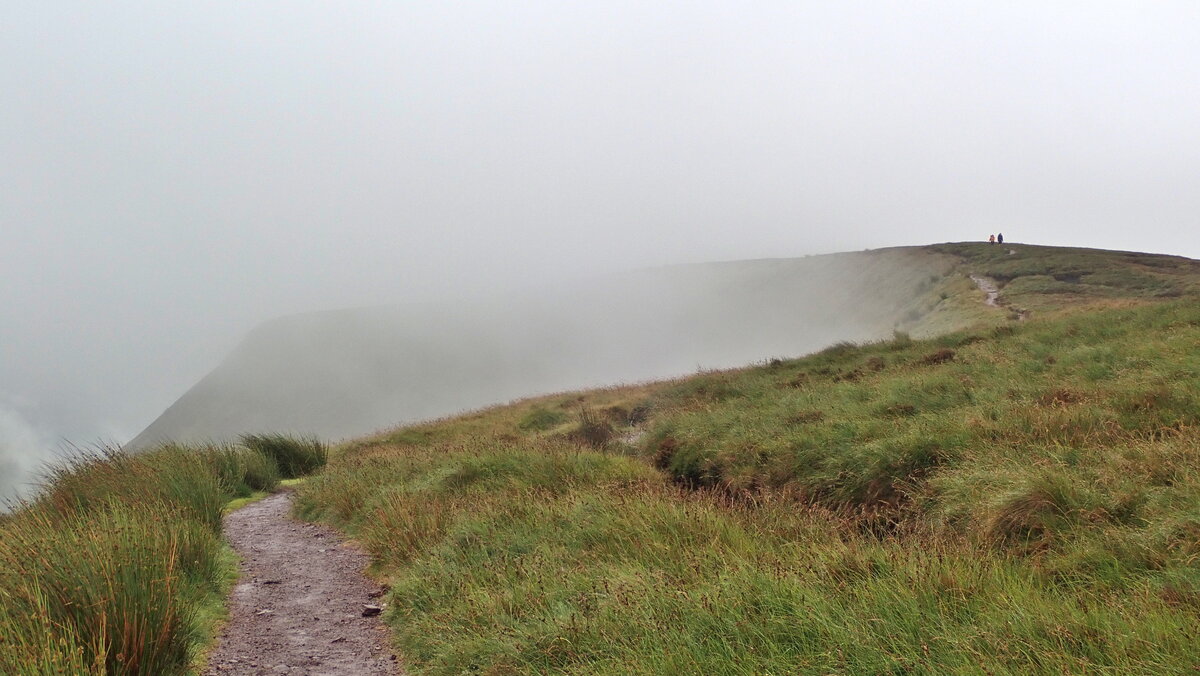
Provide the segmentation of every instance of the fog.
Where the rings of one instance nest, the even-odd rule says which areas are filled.
[[[775,257],[1005,235],[1009,240],[1199,255],[1200,171],[1200,6],[1190,2],[1041,2],[472,3],[310,2],[102,3],[17,0],[0,12],[0,397],[0,445],[21,468],[64,439],[80,443],[129,440],[217,364],[254,327],[273,317],[345,307],[494,297],[665,264]]]
[[[167,440],[193,443],[233,441],[241,434],[280,431],[333,439],[359,436],[403,422],[426,420],[529,395],[681,375],[701,369],[731,367],[809,352],[842,340],[870,340],[921,327],[905,321],[952,265],[945,257],[907,248],[811,257],[678,266],[460,302],[412,304],[305,314],[272,321],[256,329],[221,365],[197,384],[130,444],[139,450]]]

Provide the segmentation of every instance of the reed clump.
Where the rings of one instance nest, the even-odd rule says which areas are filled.
[[[82,451],[46,469],[39,492],[0,521],[0,674],[87,674],[156,675],[189,673],[209,629],[200,619],[199,609],[220,604],[230,575],[230,556],[220,537],[222,507],[231,499],[278,488],[280,472],[273,458],[252,447],[192,447],[166,445],[147,453],[133,454],[109,447]]]
[[[260,453],[274,461],[278,468],[281,477],[289,479],[298,478],[319,471],[327,463],[328,451],[326,445],[318,439],[307,437],[297,437],[281,434],[251,434],[242,436],[241,441],[244,446]]]

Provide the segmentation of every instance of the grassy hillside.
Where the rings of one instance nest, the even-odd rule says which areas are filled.
[[[442,416],[518,397],[616,382],[675,376],[703,367],[733,367],[770,356],[804,353],[837,341],[878,339],[920,320],[922,310],[915,305],[941,283],[958,259],[932,250],[906,248],[799,258],[678,266],[465,302],[354,309],[289,317],[269,322],[255,330],[220,366],[193,387],[131,444],[143,448],[163,440],[193,443],[237,438],[240,434],[274,430],[336,439],[365,434],[402,422]]]
[[[547,396],[391,431],[344,444],[327,460],[322,443],[256,434],[231,447],[162,447],[146,454],[100,453],[54,469],[38,497],[0,519],[0,673],[167,674],[195,672],[231,579],[231,553],[219,542],[221,510],[232,500],[275,487],[280,477],[320,472],[299,489],[298,510],[348,530],[372,552],[376,573],[389,583],[388,614],[400,649],[415,673],[1184,673],[1200,668],[1194,632],[1200,605],[1200,272],[1189,259],[1043,247],[958,244],[856,255],[838,262],[911,258],[920,264],[875,266],[854,289],[830,289],[809,311],[849,308],[864,289],[899,288],[858,305],[859,312],[887,310],[869,329],[890,339],[838,344],[801,359],[767,357],[748,367],[653,383]],[[687,281],[719,294],[733,274],[742,290],[798,283],[788,261],[765,261],[726,269],[715,288],[707,269]],[[719,344],[754,334],[753,318],[771,321],[770,304],[713,321]],[[989,307],[972,277],[998,286],[998,304]],[[786,287],[772,295],[775,303],[799,287]],[[867,326],[858,318],[826,327]],[[671,346],[689,337],[669,330]]]
[[[968,321],[974,327],[919,341],[906,334],[863,344],[842,343],[805,358],[766,360],[755,366],[666,382],[543,397],[357,440],[338,449],[325,473],[304,487],[297,502],[306,517],[327,520],[353,533],[372,551],[378,574],[391,583],[388,614],[400,649],[416,673],[1075,673],[1154,674],[1192,672],[1200,667],[1200,649],[1192,636],[1200,613],[1200,327],[1196,262],[1171,257],[1020,246],[943,245],[935,253],[955,261],[951,271],[930,283],[906,311],[913,334]],[[1000,307],[986,307],[969,274],[992,278],[1000,288]]]
[[[1153,301],[1195,295],[1200,289],[1200,261],[1174,256],[1129,252],[1013,244],[993,245],[979,243],[933,245],[926,249],[952,256],[962,261],[959,269],[995,280],[1001,288],[1003,301],[1008,307],[1034,312],[1053,313]]]
[[[1065,308],[1103,307],[1175,297],[1195,289],[1198,263],[1177,257],[1024,245],[948,244],[806,257],[677,266],[560,287],[467,302],[352,309],[287,317],[262,324],[220,364],[131,442],[130,448],[148,448],[159,442],[199,443],[234,440],[246,433],[280,432],[334,439],[362,435],[402,422],[438,417],[533,394],[686,374],[698,368],[729,368],[772,357],[803,354],[836,342],[879,340],[899,330],[918,338]],[[1001,289],[1001,309],[985,307],[971,276],[990,277]]]

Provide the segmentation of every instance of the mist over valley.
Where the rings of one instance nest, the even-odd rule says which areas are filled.
[[[340,310],[284,317],[257,327],[226,359],[130,443],[142,448],[161,441],[199,442],[233,440],[240,434],[272,431],[314,435],[334,439],[358,435],[405,422],[432,418],[535,394],[685,375],[700,369],[728,368],[775,357],[796,356],[837,342],[880,339],[921,317],[914,307],[954,264],[948,257],[917,248],[782,259],[701,264],[654,269],[467,301]]]

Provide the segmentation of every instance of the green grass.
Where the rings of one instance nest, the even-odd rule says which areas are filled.
[[[1068,320],[1024,326],[1007,333],[955,333],[927,342],[899,344],[892,342],[833,350],[763,370],[702,376],[660,393],[658,406],[675,412],[657,420],[650,435],[652,451],[670,455],[667,469],[679,481],[739,490],[774,488],[803,493],[807,500],[832,508],[873,508],[900,495],[905,485],[939,468],[961,464],[962,456],[986,443],[990,453],[1040,454],[1065,447],[1112,447],[1193,428],[1200,420],[1200,393],[1194,349],[1200,334],[1191,323],[1196,317],[1193,303],[1074,316]],[[822,419],[803,422],[797,415],[819,410]]]
[[[299,489],[298,507],[307,518],[328,520],[355,535],[372,552],[377,573],[391,584],[387,617],[413,673],[814,673],[1185,673],[1200,668],[1200,645],[1191,638],[1200,612],[1200,308],[1193,301],[1146,300],[1115,309],[1095,309],[1027,322],[1002,322],[923,341],[904,337],[869,345],[841,344],[809,357],[663,383],[541,398],[359,440],[334,451],[329,468]],[[571,411],[610,422],[612,438],[592,447],[576,433]],[[545,411],[563,412],[548,431],[525,424]]]
[[[222,510],[223,514],[228,514],[268,497],[270,493],[260,491],[256,491],[247,496],[235,498],[226,503]]]
[[[1019,244],[956,243],[930,246],[925,249],[961,258],[969,273],[990,277],[1000,283],[1002,300],[1018,308],[1043,312],[1055,312],[1087,306],[1099,307],[1116,303],[1142,302],[1193,295],[1200,291],[1200,262],[1182,257],[1076,248],[1039,246]]]
[[[568,421],[569,417],[567,413],[561,410],[554,410],[541,407],[535,407],[521,419],[518,428],[524,431],[541,431],[550,429]]]
[[[50,468],[40,494],[0,521],[0,674],[184,674],[201,668],[204,649],[213,639],[217,625],[224,616],[224,600],[236,574],[235,557],[220,537],[221,515],[231,500],[249,500],[279,486],[279,471],[273,459],[246,447],[185,447],[169,445],[148,453],[132,455],[114,449],[88,452]]]
[[[189,610],[192,618],[193,634],[193,641],[187,673],[203,673],[206,667],[209,654],[216,644],[220,628],[228,621],[229,615],[228,599],[237,581],[239,573],[239,556],[228,544],[223,542],[216,563],[217,572],[213,593],[207,593],[194,600]],[[250,497],[236,499],[225,506],[226,513],[232,510],[229,505],[241,501],[254,501],[268,495],[264,493],[257,493]]]
[[[241,441],[244,446],[273,460],[279,471],[279,476],[285,479],[295,479],[320,470],[327,462],[327,448],[323,442],[314,438],[301,438],[280,434],[251,434],[242,436]]]
[[[55,469],[40,497],[0,521],[0,673],[174,674],[198,668],[231,581],[229,551],[218,539],[222,508],[286,484],[295,489],[298,512],[345,529],[369,549],[375,573],[389,584],[387,619],[411,673],[568,674],[854,674],[1195,673],[1200,664],[1200,435],[1200,269],[1188,259],[1021,245],[954,244],[929,247],[945,264],[920,275],[917,298],[898,309],[895,338],[867,345],[841,343],[813,355],[659,383],[553,395],[396,430],[327,450],[317,441],[255,435],[239,447],[93,455]],[[987,275],[1000,283],[1004,308],[987,308],[967,274]]]

